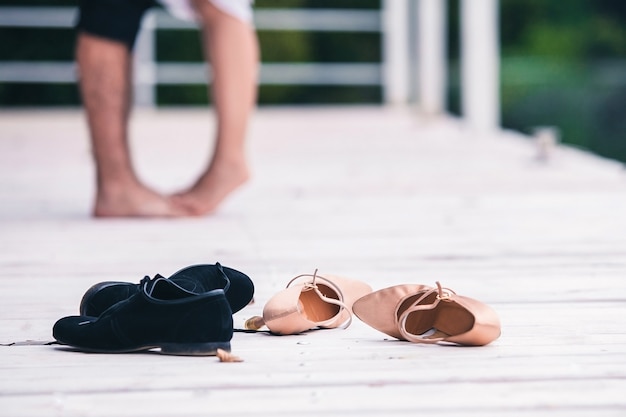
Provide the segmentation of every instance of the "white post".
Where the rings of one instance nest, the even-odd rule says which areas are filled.
[[[134,53],[134,73],[133,77],[134,81],[134,103],[139,106],[146,107],[155,107],[156,101],[155,95],[156,75],[155,50],[155,41],[156,19],[154,12],[148,12],[145,16],[135,44]]]
[[[383,80],[384,102],[388,104],[406,104],[409,99],[409,7],[408,0],[383,0],[382,6],[383,32]]]
[[[489,130],[498,128],[500,124],[500,95],[499,59],[498,0],[461,0],[461,65],[462,113],[471,128],[479,130]]]
[[[418,103],[421,113],[428,117],[441,115],[446,110],[446,90],[447,86],[446,47],[446,0],[418,0],[417,17],[417,37],[416,41],[417,55],[417,71]]]

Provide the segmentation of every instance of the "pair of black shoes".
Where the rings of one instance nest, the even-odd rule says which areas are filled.
[[[229,352],[233,331],[232,314],[240,310],[251,302],[254,292],[254,285],[248,276],[238,271],[216,263],[215,265],[196,265],[185,268],[166,278],[157,274],[152,280],[147,276],[138,284],[123,282],[104,282],[93,285],[84,295],[80,304],[80,316],[65,317],[57,321],[53,328],[53,336],[61,344],[68,345],[83,351],[109,353],[127,353],[160,348],[161,353],[177,355],[215,355],[218,348]]]

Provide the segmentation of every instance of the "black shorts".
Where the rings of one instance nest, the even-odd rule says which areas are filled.
[[[124,43],[131,51],[134,45],[137,34],[139,30],[142,18],[146,11],[155,4],[155,0],[79,0],[79,13],[76,28],[80,31]]]

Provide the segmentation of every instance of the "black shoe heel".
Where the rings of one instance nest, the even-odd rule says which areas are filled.
[[[210,343],[160,343],[161,354],[196,356],[214,356],[217,354],[217,350],[221,349],[228,352],[232,351],[230,342],[212,342]]]

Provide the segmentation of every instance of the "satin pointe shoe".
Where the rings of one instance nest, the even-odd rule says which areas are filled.
[[[233,321],[231,309],[222,289],[217,289],[202,293],[191,292],[164,278],[151,279],[146,278],[141,282],[140,291],[129,298],[113,305],[98,317],[80,316],[71,316],[62,318],[53,325],[53,336],[60,343],[86,352],[107,353],[129,353],[159,348],[162,354],[199,356],[216,355],[218,349],[230,351],[230,341],[233,335]]]
[[[254,284],[248,276],[237,270],[223,266],[219,263],[213,264],[203,264],[186,267],[176,272],[167,278],[182,288],[192,292],[199,293],[207,292],[214,289],[223,289],[233,313],[237,312],[249,304],[253,297],[254,291]],[[141,291],[141,284],[113,281],[108,281],[95,284],[86,291],[80,303],[79,310],[79,315],[96,317],[113,305],[128,298]],[[158,273],[154,278],[164,278]]]
[[[265,324],[272,334],[282,335],[295,334],[318,328],[327,328],[348,327],[352,320],[352,306],[355,300],[372,291],[369,285],[360,281],[331,275],[318,275],[316,270],[313,275],[307,274],[297,276],[288,283],[286,288],[275,295],[265,304],[263,311],[263,317],[253,317],[246,322],[246,328],[257,330]]]
[[[353,308],[356,315],[368,325],[395,338],[416,343],[450,343],[469,346],[481,346],[492,342],[500,336],[501,327],[499,319],[495,311],[484,303],[468,297],[457,295],[454,291],[442,287],[438,281],[436,288],[420,285],[402,285],[379,290],[356,301]]]
[[[432,287],[418,284],[403,284],[382,289],[368,294],[358,299],[353,306],[353,312],[359,319],[375,329],[381,332],[398,339],[403,339],[398,326],[398,311],[402,311],[407,307],[399,301],[408,297],[409,303],[412,295],[418,297],[432,289]]]

